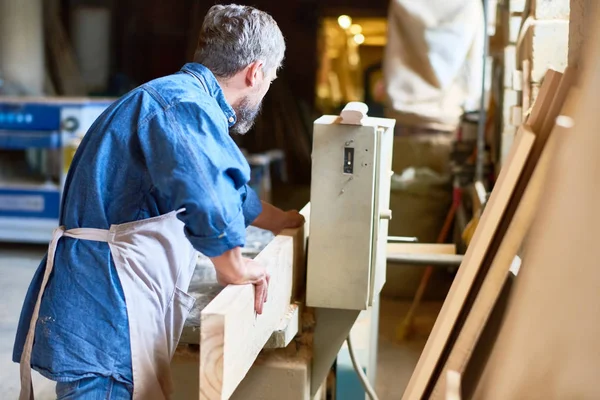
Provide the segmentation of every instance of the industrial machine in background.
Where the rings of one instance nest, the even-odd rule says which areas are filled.
[[[52,231],[58,226],[62,191],[68,169],[76,149],[81,139],[97,118],[114,101],[110,99],[0,97],[0,241],[13,242],[46,243],[51,239]]]

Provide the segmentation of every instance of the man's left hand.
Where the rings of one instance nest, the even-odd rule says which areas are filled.
[[[301,227],[305,222],[305,217],[296,210],[290,210],[285,212],[285,216],[283,225],[283,229],[291,229]]]

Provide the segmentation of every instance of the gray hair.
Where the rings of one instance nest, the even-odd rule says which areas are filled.
[[[233,4],[229,5],[216,5],[210,8],[205,18],[200,32],[197,49],[193,61],[208,67],[217,77],[224,78],[231,77],[252,63],[258,61],[263,61],[265,71],[280,67],[284,57],[285,47],[284,38],[275,20],[268,14],[253,7]]]

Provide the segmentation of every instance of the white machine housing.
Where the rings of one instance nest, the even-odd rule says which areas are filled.
[[[306,305],[312,307],[358,310],[364,310],[373,304],[373,299],[378,296],[386,280],[386,254],[389,220],[392,214],[389,208],[393,143],[395,120],[367,117],[367,105],[353,102],[348,104],[339,116],[323,116],[314,122],[312,160],[310,232],[307,260],[307,282]]]

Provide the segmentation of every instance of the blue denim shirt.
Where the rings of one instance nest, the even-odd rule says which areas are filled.
[[[249,185],[250,167],[227,131],[235,121],[235,113],[227,102],[214,75],[202,65],[191,63],[175,74],[157,79],[135,89],[111,105],[96,121],[85,136],[75,156],[65,184],[60,223],[68,229],[84,227],[107,229],[112,225],[158,216],[184,207],[186,211],[177,215],[185,224],[185,233],[195,248],[209,257],[218,255],[229,249],[245,245],[245,229],[261,212],[261,202]],[[123,291],[107,244],[64,237],[58,243],[54,269],[42,299],[32,356],[32,367],[49,379],[64,382],[92,376],[107,376],[125,383],[132,383],[131,358],[127,313]],[[45,256],[32,279],[22,310],[13,353],[13,361],[19,362],[35,302],[40,288],[46,260]]]

